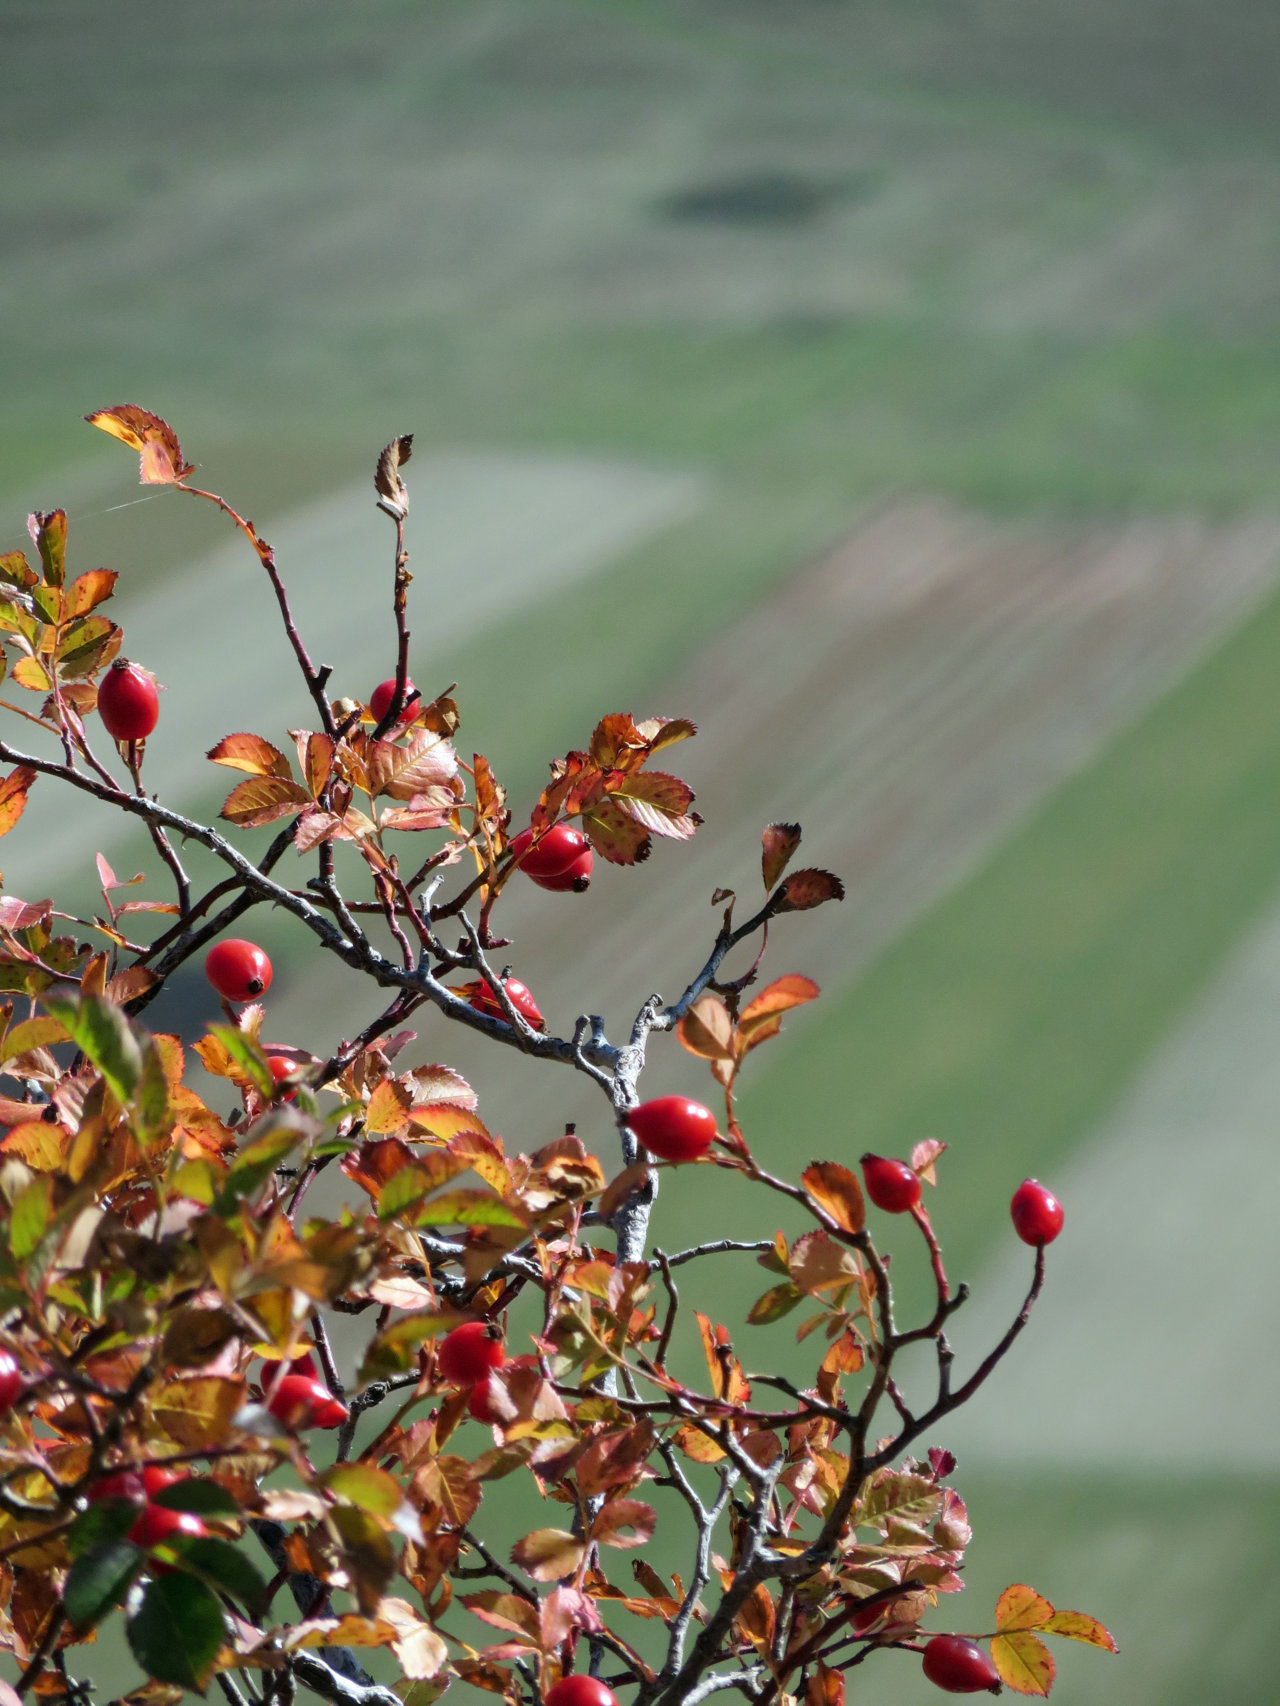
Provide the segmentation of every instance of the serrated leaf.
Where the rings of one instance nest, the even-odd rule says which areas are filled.
[[[627,1549],[644,1545],[651,1539],[656,1525],[656,1514],[652,1507],[639,1500],[624,1498],[610,1500],[601,1508],[591,1526],[590,1538],[600,1544],[620,1549]]]
[[[1119,1649],[1113,1637],[1103,1624],[1091,1616],[1073,1611],[1054,1611],[1053,1616],[1042,1626],[1045,1632],[1093,1645],[1112,1653],[1117,1653]]]
[[[766,1291],[752,1306],[747,1316],[748,1324],[769,1324],[786,1316],[798,1305],[803,1295],[791,1282],[785,1282]]]
[[[560,1581],[575,1572],[586,1552],[587,1541],[563,1530],[548,1528],[532,1532],[516,1542],[511,1551],[511,1559],[533,1579],[540,1582]]]
[[[229,1170],[223,1183],[223,1193],[229,1201],[236,1201],[252,1193],[291,1152],[305,1134],[300,1130],[283,1122],[263,1132],[241,1150]]]
[[[991,1657],[1001,1680],[1016,1693],[1041,1697],[1048,1696],[1056,1674],[1056,1667],[1052,1656],[1042,1640],[1034,1633],[1025,1631],[998,1635],[991,1640]]]
[[[375,489],[383,501],[382,506],[402,520],[409,512],[409,499],[407,489],[399,471],[410,460],[414,435],[408,434],[396,438],[381,451],[377,462],[374,479]]]
[[[250,1036],[236,1026],[217,1024],[208,1026],[208,1035],[216,1041],[239,1069],[244,1078],[266,1098],[270,1098],[274,1091],[274,1081],[264,1052]]]
[[[271,775],[252,776],[234,788],[224,802],[220,816],[241,828],[259,827],[313,804],[309,791],[289,778]]]
[[[168,1542],[188,1566],[218,1589],[237,1599],[250,1611],[259,1606],[265,1597],[267,1585],[261,1573],[247,1555],[229,1541],[213,1536],[200,1537],[176,1537]]]
[[[660,772],[631,773],[609,790],[609,798],[620,802],[628,813],[647,830],[672,839],[689,839],[695,832],[701,819],[687,810],[695,798],[692,789],[679,778]]]
[[[800,844],[802,831],[800,824],[779,822],[768,825],[762,833],[762,875],[766,893],[773,889]]]
[[[97,411],[84,417],[87,423],[107,432],[140,454],[140,484],[172,484],[194,471],[193,465],[186,464],[176,435],[163,419],[136,405],[124,404]]]
[[[16,663],[11,673],[14,683],[30,691],[48,692],[52,685],[52,681],[41,661],[26,655]]]
[[[43,1005],[62,1023],[70,1037],[102,1075],[113,1095],[122,1106],[128,1105],[138,1085],[143,1069],[143,1051],[138,1032],[123,1011],[101,996],[84,994],[78,1001],[63,994],[51,991],[43,997]]]
[[[812,909],[831,900],[844,900],[845,892],[842,882],[830,872],[818,869],[805,869],[792,873],[778,891],[774,910],[781,912]]]
[[[226,1634],[225,1619],[221,1605],[212,1589],[194,1576],[176,1571],[154,1577],[147,1585],[139,1608],[126,1625],[126,1635],[135,1658],[151,1678],[204,1693]]]
[[[860,1182],[851,1170],[836,1162],[814,1162],[801,1174],[801,1182],[811,1199],[821,1208],[845,1231],[852,1234],[860,1232],[865,1224],[865,1205]]]
[[[388,1078],[381,1081],[373,1091],[366,1109],[365,1118],[367,1130],[374,1135],[391,1133],[399,1130],[408,1122],[413,1099],[413,1090],[394,1078]]]
[[[292,780],[291,768],[288,758],[264,738],[249,732],[231,733],[217,743],[206,755],[212,762],[257,776],[271,776],[286,780]]]
[[[78,576],[67,590],[65,602],[66,615],[76,617],[87,613],[111,596],[118,577],[115,571],[99,568]]]
[[[29,526],[40,556],[46,581],[52,586],[61,587],[65,577],[65,558],[67,531],[67,516],[63,510],[56,509],[47,513],[35,512],[29,519]]]
[[[425,1204],[414,1217],[414,1224],[423,1227],[435,1225],[483,1225],[525,1227],[529,1224],[528,1215],[489,1192],[460,1190],[446,1193]]]
[[[917,1143],[912,1150],[910,1164],[923,1181],[933,1186],[937,1185],[936,1163],[948,1146],[936,1139],[929,1138]]]
[[[7,1032],[0,1047],[0,1061],[6,1061],[36,1048],[47,1048],[57,1043],[68,1041],[67,1032],[59,1020],[51,1016],[39,1016],[20,1022]]]
[[[64,1587],[63,1602],[69,1619],[79,1632],[84,1632],[91,1628],[106,1614],[122,1602],[131,1583],[145,1563],[145,1553],[122,1536],[91,1547],[76,1558],[71,1567]],[[128,1526],[137,1520],[137,1507],[127,1506]]]
[[[18,767],[6,777],[0,779],[0,836],[9,832],[21,816],[26,804],[27,794],[36,777],[36,771],[26,767]]]
[[[1013,1584],[1000,1595],[996,1608],[996,1630],[1001,1633],[1036,1630],[1045,1626],[1054,1615],[1054,1608],[1049,1601],[1025,1584]]]

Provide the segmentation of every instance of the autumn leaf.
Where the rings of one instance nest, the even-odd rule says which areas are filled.
[[[84,416],[87,423],[107,432],[140,453],[140,484],[174,484],[194,471],[194,465],[185,463],[176,434],[163,419],[134,404],[122,404]]]
[[[241,828],[258,827],[311,805],[311,795],[299,784],[284,777],[272,775],[255,775],[235,787],[225,800],[220,816]]]
[[[1013,1584],[1001,1594],[996,1607],[996,1629],[1001,1633],[1038,1630],[1046,1626],[1054,1614],[1054,1608],[1049,1601],[1025,1584]]]
[[[511,1560],[538,1582],[560,1581],[574,1573],[585,1555],[588,1543],[583,1539],[563,1530],[548,1528],[532,1532],[516,1542],[511,1551]]]
[[[801,839],[801,828],[798,823],[779,823],[769,824],[762,833],[762,873],[766,893],[772,890],[799,846]]]
[[[380,501],[378,507],[401,521],[409,513],[409,495],[399,470],[409,461],[412,453],[413,434],[399,436],[385,447],[379,455],[375,471],[374,482]]]
[[[812,909],[832,899],[843,900],[845,896],[844,886],[839,879],[829,872],[818,869],[804,869],[791,874],[778,892],[774,904],[774,909],[778,912]]]
[[[865,1224],[865,1205],[859,1180],[851,1170],[835,1162],[814,1162],[801,1174],[801,1181],[811,1199],[832,1218],[842,1230],[852,1234],[860,1232]]]
[[[1111,1633],[1098,1620],[1087,1614],[1066,1610],[1056,1612],[1042,1627],[1045,1632],[1093,1645],[1116,1654],[1119,1649]]]
[[[233,1418],[244,1401],[244,1379],[216,1376],[198,1376],[171,1381],[158,1389],[152,1403],[152,1415],[161,1428],[182,1447],[191,1450],[203,1450],[222,1444]]]
[[[609,798],[622,804],[624,810],[647,830],[671,839],[690,839],[701,821],[697,814],[690,814],[688,808],[695,797],[692,790],[678,778],[661,772],[646,772],[628,775],[616,786],[609,788]]]
[[[1038,1636],[1028,1631],[997,1635],[991,1642],[991,1657],[1002,1681],[1016,1693],[1041,1697],[1048,1696],[1056,1674],[1056,1666],[1048,1649]]]
[[[656,1524],[656,1514],[652,1507],[638,1500],[621,1498],[612,1500],[601,1508],[591,1528],[590,1539],[604,1545],[624,1549],[645,1545],[652,1537]]]
[[[20,766],[0,781],[0,835],[8,834],[21,816],[26,804],[27,793],[36,779],[36,772],[28,767]]]
[[[929,1138],[921,1141],[914,1146],[911,1154],[910,1165],[923,1181],[933,1186],[937,1184],[936,1163],[948,1146],[936,1139]]]
[[[593,848],[612,864],[630,865],[642,862],[649,857],[652,844],[649,832],[636,818],[611,799],[606,799],[582,814],[582,827]]]
[[[256,776],[270,776],[291,780],[292,774],[289,761],[285,755],[263,738],[253,733],[241,732],[227,735],[207,753],[208,759],[215,763],[247,772]]]
[[[724,1002],[712,992],[705,992],[692,1005],[678,1023],[677,1034],[682,1045],[691,1053],[701,1058],[712,1060],[733,1060],[735,1056],[733,1044],[734,1025]]]
[[[56,509],[47,513],[35,512],[29,517],[28,526],[40,556],[47,585],[61,587],[64,581],[67,528],[67,518],[64,510]]]

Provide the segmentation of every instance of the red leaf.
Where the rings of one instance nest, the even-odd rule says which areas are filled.
[[[656,1514],[652,1507],[639,1500],[620,1498],[606,1503],[598,1513],[591,1528],[591,1538],[601,1544],[623,1549],[644,1545],[651,1539],[656,1525]]]
[[[794,823],[773,823],[766,827],[762,835],[762,874],[766,892],[771,891],[799,846],[801,839],[801,826]]]
[[[52,909],[52,899],[46,899],[33,903],[27,903],[14,896],[0,896],[0,928],[11,931],[27,929],[45,922],[49,919]]]
[[[811,909],[833,899],[844,900],[845,892],[842,882],[831,873],[818,869],[804,869],[790,874],[779,893],[775,908],[779,912]]]
[[[149,484],[175,483],[194,471],[194,465],[186,464],[176,435],[163,419],[132,403],[98,411],[84,418],[88,423],[105,431],[140,453],[140,483]]]

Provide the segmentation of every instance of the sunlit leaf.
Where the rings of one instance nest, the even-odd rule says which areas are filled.
[[[135,1657],[149,1677],[204,1693],[226,1633],[223,1609],[213,1590],[194,1576],[176,1571],[151,1578],[146,1587],[141,1604],[126,1625],[127,1640]]]
[[[1101,1622],[1089,1615],[1073,1611],[1065,1610],[1056,1612],[1042,1627],[1045,1632],[1093,1645],[1113,1653],[1119,1650],[1114,1638]]]
[[[409,460],[412,454],[413,434],[407,434],[394,440],[383,449],[378,458],[374,479],[375,488],[382,502],[380,506],[401,520],[408,514],[409,500],[407,489],[399,471]]]
[[[678,1023],[677,1034],[682,1045],[692,1054],[710,1060],[733,1060],[735,1056],[733,1045],[733,1022],[721,998],[709,991],[698,997]]]
[[[1046,1626],[1054,1614],[1054,1608],[1049,1601],[1025,1584],[1013,1584],[1000,1595],[996,1608],[996,1627],[998,1632],[1007,1633],[1040,1629]]]
[[[851,1170],[836,1162],[814,1162],[801,1174],[801,1181],[811,1199],[843,1230],[852,1234],[860,1232],[865,1224],[865,1205],[859,1180]]]
[[[165,421],[136,405],[122,404],[87,415],[85,419],[89,424],[107,432],[140,453],[140,484],[172,484],[193,472],[193,466],[185,463],[177,437]]]
[[[1055,1663],[1047,1647],[1036,1634],[1025,1631],[998,1635],[991,1641],[991,1657],[1001,1680],[1016,1693],[1041,1697],[1048,1696],[1056,1674]]]
[[[839,879],[827,871],[816,869],[805,869],[791,874],[778,892],[774,909],[780,912],[812,909],[831,900],[844,900],[845,888]]]
[[[143,1050],[138,1031],[123,1011],[101,996],[85,994],[78,1001],[51,990],[44,998],[44,1005],[63,1025],[71,1038],[103,1076],[116,1099],[123,1105],[129,1104],[143,1071]]]
[[[226,736],[207,752],[207,756],[212,762],[259,776],[271,776],[290,781],[292,773],[288,758],[264,738],[252,733],[240,732]]]
[[[572,1574],[581,1562],[587,1548],[587,1540],[562,1530],[550,1528],[535,1531],[525,1536],[512,1547],[511,1560],[535,1580],[542,1582],[559,1581]]]
[[[635,1499],[617,1498],[606,1503],[599,1511],[591,1527],[590,1537],[598,1543],[620,1549],[625,1549],[645,1545],[652,1537],[656,1524],[656,1514],[651,1506]]]
[[[156,1391],[152,1403],[152,1413],[155,1420],[169,1437],[188,1450],[201,1450],[223,1444],[232,1419],[243,1404],[245,1384],[242,1378],[207,1375],[181,1378],[168,1382]]]
[[[307,789],[289,778],[276,775],[254,775],[236,786],[225,799],[220,815],[228,821],[242,828],[258,827],[311,805],[311,796]]]
[[[767,892],[772,890],[799,846],[801,839],[801,828],[799,824],[778,822],[767,825],[762,835],[762,871],[764,886]]]
[[[801,1300],[802,1294],[791,1282],[784,1282],[767,1291],[753,1304],[747,1316],[748,1324],[768,1324],[780,1319],[792,1311]]]
[[[0,779],[0,836],[8,833],[21,816],[26,804],[27,794],[36,777],[36,772],[29,768],[20,766],[6,777]]]

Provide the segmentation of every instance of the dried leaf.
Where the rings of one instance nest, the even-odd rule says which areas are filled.
[[[844,885],[832,873],[818,869],[805,869],[792,873],[779,891],[775,904],[775,911],[782,912],[812,909],[833,899],[842,901],[845,896]]]
[[[799,824],[778,822],[768,825],[762,833],[762,874],[766,892],[772,891],[801,842],[801,828]]]
[[[947,1144],[931,1138],[920,1141],[913,1147],[910,1164],[924,1182],[936,1187],[937,1181],[935,1167],[936,1162],[946,1150]]]
[[[849,1283],[858,1277],[859,1269],[854,1253],[836,1242],[824,1230],[802,1235],[790,1252],[790,1269],[792,1282],[805,1294],[817,1294],[824,1290]]]
[[[1038,1636],[1028,1631],[997,1635],[991,1642],[991,1657],[1002,1681],[1016,1693],[1041,1697],[1048,1696],[1056,1674],[1056,1666],[1048,1649]]]
[[[375,488],[382,502],[379,506],[401,519],[408,515],[409,499],[407,489],[399,471],[410,459],[412,452],[413,434],[397,437],[381,451],[377,462],[374,480]]]
[[[594,850],[611,863],[629,865],[641,862],[648,858],[651,850],[651,839],[648,830],[618,804],[608,798],[582,814],[582,827]]]
[[[515,1543],[511,1551],[511,1559],[533,1579],[542,1582],[560,1581],[574,1573],[585,1555],[588,1542],[566,1531],[549,1528],[534,1531]]]
[[[804,1706],[845,1706],[846,1691],[843,1672],[826,1666],[823,1662],[819,1661],[806,1686]]]
[[[164,420],[134,404],[122,404],[84,417],[88,423],[105,431],[140,453],[140,484],[174,484],[194,471],[194,465],[186,464],[176,435]]]
[[[701,1058],[713,1060],[733,1060],[735,1056],[733,1041],[734,1026],[724,1002],[713,992],[705,992],[693,1004],[679,1022],[677,1032],[680,1041],[689,1052]]]

